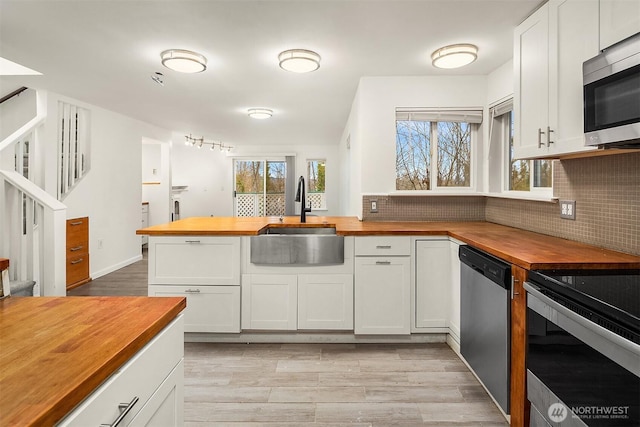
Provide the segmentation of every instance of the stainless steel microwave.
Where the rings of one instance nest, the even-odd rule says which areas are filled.
[[[639,33],[605,50],[597,56],[583,63],[584,109],[584,120],[585,142],[586,146],[595,146],[623,148],[640,148],[640,33]]]

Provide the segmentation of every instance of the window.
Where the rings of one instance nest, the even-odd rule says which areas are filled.
[[[311,204],[311,209],[326,209],[325,183],[326,165],[326,161],[323,159],[319,159],[315,160],[307,160],[307,185],[308,187],[307,202]]]
[[[476,142],[478,126],[482,119],[482,110],[458,111],[415,109],[396,109],[396,190],[428,190],[462,188],[469,190],[472,186],[472,161],[473,147]]]
[[[235,200],[235,216],[276,216],[285,214],[285,196],[286,164],[285,160],[234,160],[235,188],[234,194]]]
[[[535,193],[539,195],[546,194],[551,196],[552,188],[552,160],[517,160],[513,158],[514,146],[514,117],[512,100],[508,100],[490,109],[490,113],[493,118],[490,133],[491,146],[501,146],[504,154],[504,177],[502,191],[513,192],[527,192],[531,194]]]

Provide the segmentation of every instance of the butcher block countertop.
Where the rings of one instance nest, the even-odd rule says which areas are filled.
[[[186,300],[182,297],[163,298],[135,297],[83,297],[9,297],[0,302],[0,425],[40,426],[53,425],[67,414],[114,372],[140,350],[186,307]]]
[[[336,228],[337,234],[348,236],[399,235],[415,236],[446,235],[488,252],[511,263],[530,270],[564,268],[588,269],[627,268],[640,268],[640,257],[600,248],[577,242],[487,222],[392,222],[360,221],[355,217],[336,217],[308,216],[306,224],[300,224],[299,216],[286,216],[281,222],[279,217],[194,217],[138,230],[137,234],[155,236],[204,235],[235,236],[257,235],[264,227],[324,227],[331,226]]]

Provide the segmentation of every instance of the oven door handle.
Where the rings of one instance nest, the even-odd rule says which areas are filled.
[[[538,286],[526,281],[523,286],[528,293],[527,300],[527,307],[566,331],[636,375],[640,377],[640,346],[579,315],[543,294]]]

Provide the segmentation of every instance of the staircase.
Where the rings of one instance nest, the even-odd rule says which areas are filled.
[[[42,146],[56,141],[44,141],[42,129],[46,120],[46,93],[37,92],[36,97],[36,116],[0,142],[0,257],[10,259],[8,275],[12,295],[33,295],[38,296],[53,295],[66,296],[66,206],[27,177],[33,175],[31,171],[44,169],[44,159],[36,153],[43,153]],[[2,97],[2,102],[10,102],[11,98]],[[26,168],[22,161],[23,156],[27,156]],[[23,155],[22,146],[29,147]],[[15,154],[16,163],[6,160],[13,159]],[[13,171],[7,166],[14,163]]]

